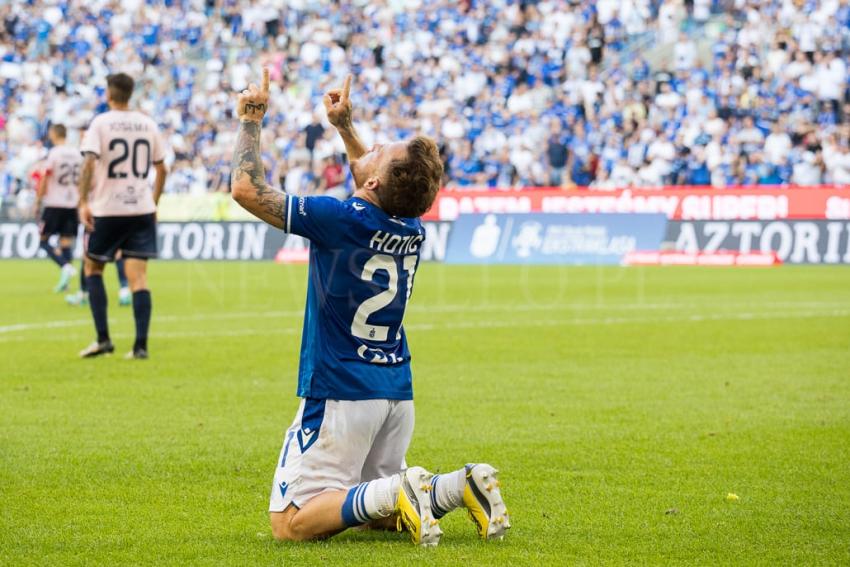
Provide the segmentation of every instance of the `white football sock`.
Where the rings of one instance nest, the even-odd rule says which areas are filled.
[[[376,519],[388,517],[394,512],[401,481],[401,477],[397,474],[390,477],[382,478],[363,483],[351,489],[342,509],[343,520],[349,525],[364,524]]]
[[[432,479],[431,504],[435,517],[439,518],[457,508],[463,506],[463,495],[466,483],[466,469],[462,468],[458,470],[450,473],[435,475]]]

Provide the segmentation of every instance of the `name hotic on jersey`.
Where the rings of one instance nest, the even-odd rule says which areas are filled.
[[[165,143],[157,125],[149,116],[137,111],[112,110],[96,116],[83,136],[80,149],[83,154],[93,154],[98,158],[93,178],[93,185],[89,200],[90,207],[95,216],[125,216],[151,214],[156,211],[151,180],[151,166],[162,162],[165,157]]]
[[[284,230],[311,240],[309,275],[299,372],[298,394],[303,397],[342,399],[365,399],[369,398],[412,399],[410,356],[402,322],[406,306],[411,296],[425,231],[418,219],[392,217],[368,201],[355,197],[343,202],[330,197],[288,197],[284,217]]]

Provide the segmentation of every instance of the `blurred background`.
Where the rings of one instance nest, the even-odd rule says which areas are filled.
[[[249,220],[227,196],[231,150],[234,140],[233,93],[255,80],[264,64],[272,70],[273,103],[264,133],[264,158],[269,182],[292,194],[331,194],[342,198],[353,191],[342,145],[325,119],[320,96],[353,72],[357,125],[367,145],[425,133],[438,139],[445,164],[444,191],[428,220],[453,221],[459,212],[665,212],[671,220],[850,219],[850,200],[836,188],[850,182],[850,140],[847,58],[850,41],[850,3],[846,0],[619,0],[306,2],[297,0],[116,1],[5,2],[0,9],[0,219],[24,221],[34,218],[34,188],[49,144],[46,133],[52,122],[67,125],[74,144],[95,114],[104,110],[105,75],[123,70],[138,79],[133,104],[155,118],[167,134],[169,175],[160,220]],[[781,234],[762,248],[788,258],[796,246]],[[666,238],[672,248],[698,250],[704,243],[681,243],[676,230]],[[688,198],[713,200],[701,213],[681,209]],[[716,201],[722,188],[738,201]],[[803,186],[822,190],[789,197]],[[545,196],[531,190],[543,187],[559,191]],[[699,192],[681,192],[681,187],[700,187]],[[666,194],[679,203],[661,202]]]
[[[850,42],[850,7],[845,0],[813,1],[769,0],[634,0],[507,2],[386,1],[345,3],[286,1],[96,1],[86,2],[5,2],[0,11],[3,156],[0,195],[8,199],[27,189],[29,174],[45,151],[47,127],[64,122],[76,136],[104,106],[104,76],[115,70],[126,71],[139,81],[134,103],[162,123],[171,145],[169,194],[226,191],[233,132],[231,95],[256,77],[262,64],[270,66],[276,93],[267,128],[267,168],[271,180],[292,192],[318,192],[350,183],[341,164],[342,147],[330,132],[321,107],[320,94],[354,72],[357,116],[367,142],[399,139],[421,131],[440,139],[446,162],[446,187],[590,186],[602,189],[627,186],[848,183],[850,176],[846,55]]]

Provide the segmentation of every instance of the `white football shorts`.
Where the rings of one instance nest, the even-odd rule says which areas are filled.
[[[411,439],[415,421],[413,400],[387,400],[383,399],[351,401],[341,400],[321,400],[305,398],[301,402],[294,422],[286,431],[271,490],[269,512],[282,512],[291,504],[301,508],[311,499],[323,492],[348,489],[362,482],[393,475],[406,468],[404,458]]]

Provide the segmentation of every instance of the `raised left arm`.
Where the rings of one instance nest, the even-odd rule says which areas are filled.
[[[342,89],[333,89],[327,92],[323,98],[329,122],[336,128],[344,143],[349,161],[358,159],[368,151],[353,126],[352,113],[352,104],[350,100],[350,91],[352,76],[347,75]]]

